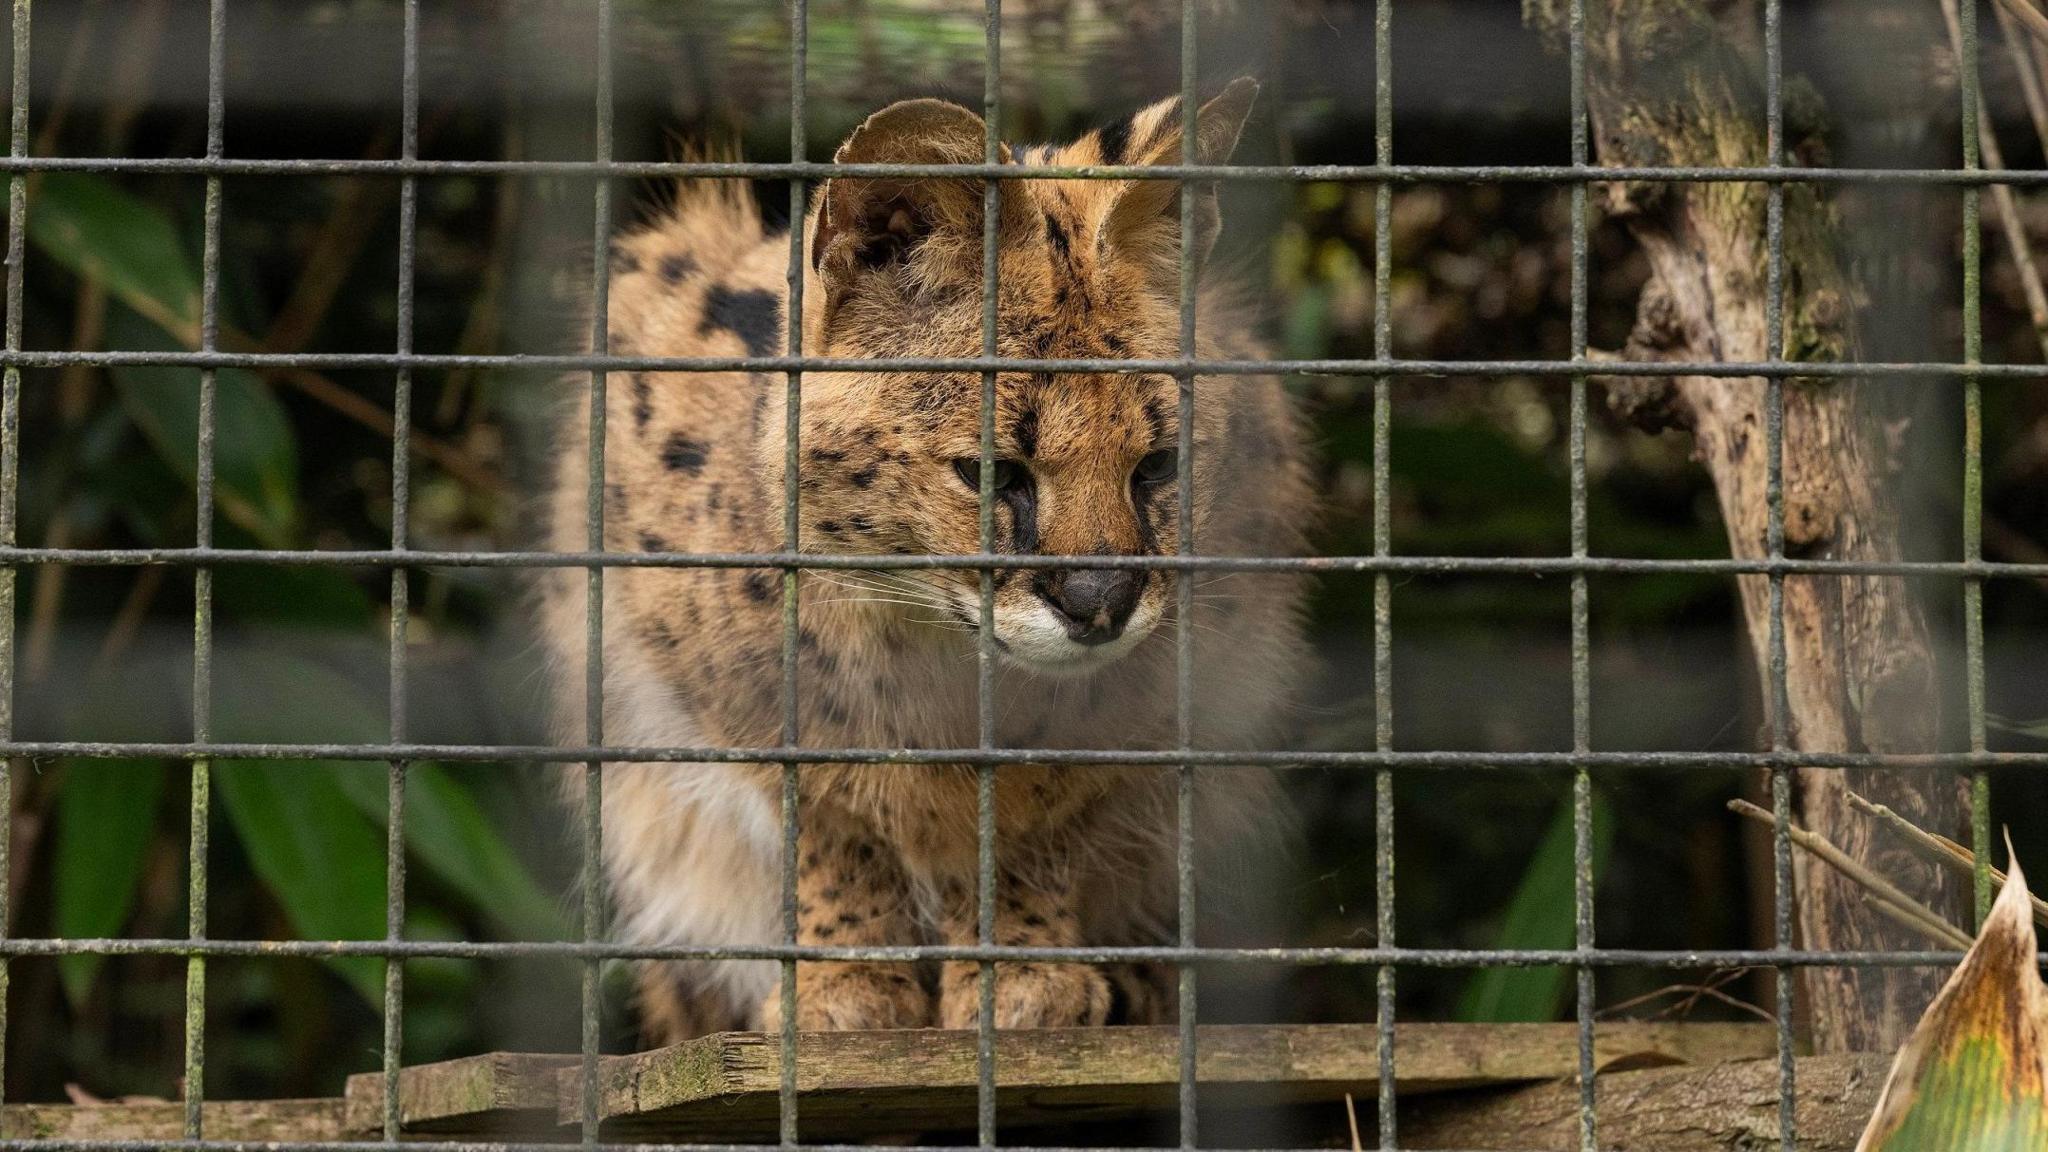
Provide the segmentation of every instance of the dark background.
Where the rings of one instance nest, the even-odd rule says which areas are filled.
[[[1564,381],[1456,378],[1394,382],[1391,512],[1397,553],[1553,557],[1569,552]],[[1400,187],[1393,199],[1392,335],[1397,356],[1478,359],[1569,356],[1569,191],[1535,184]],[[1401,749],[1569,750],[1571,735],[1569,580],[1553,578],[1400,578],[1394,590],[1394,738]],[[192,544],[196,372],[86,369],[23,373],[21,542],[123,548]],[[1479,770],[1400,775],[1396,784],[1399,941],[1410,946],[1566,947],[1572,939],[1568,774]],[[239,547],[382,547],[390,543],[390,372],[221,373],[217,544]],[[419,180],[415,348],[429,352],[574,352],[590,273],[594,184],[585,178],[433,176]],[[223,328],[269,350],[384,352],[396,348],[397,181],[267,175],[224,179],[220,297]],[[187,770],[171,763],[45,762],[15,770],[13,934],[178,937],[186,930]],[[389,575],[373,570],[222,568],[215,576],[214,736],[221,739],[376,740],[387,735]],[[213,790],[209,930],[218,937],[380,937],[383,933],[383,765],[218,765]],[[193,580],[185,570],[80,567],[23,571],[15,690],[21,738],[189,739]],[[198,288],[203,178],[57,175],[31,180],[23,342],[33,349],[180,347]],[[1722,806],[1758,783],[1736,772],[1629,770],[1597,778],[1598,940],[1614,948],[1715,948],[1768,943],[1768,855]],[[596,37],[591,2],[422,0],[421,155],[439,159],[568,159],[591,155]],[[1601,750],[1755,750],[1761,718],[1730,579],[1673,575],[1591,579],[1593,745]],[[395,2],[240,0],[229,6],[225,139],[231,157],[385,157],[398,148],[402,12]],[[197,156],[205,143],[206,6],[159,0],[43,0],[34,14],[30,128],[36,155]],[[536,765],[415,768],[407,934],[418,938],[561,939],[574,932],[575,844]],[[1394,22],[1395,160],[1423,164],[1568,164],[1567,69],[1498,0],[1400,0]],[[615,2],[616,156],[672,159],[682,139],[733,141],[749,159],[788,159],[788,17],[782,4]],[[178,1093],[185,972],[180,958],[14,961],[7,1018],[7,1099]],[[1932,2],[1823,0],[1786,11],[1788,69],[1826,104],[1829,163],[1869,167],[1959,164],[1954,67]],[[1374,83],[1369,4],[1204,3],[1203,87],[1249,72],[1267,86],[1238,158],[1244,162],[1369,163]],[[417,372],[411,545],[425,549],[530,547],[554,380],[538,373]],[[1291,358],[1372,354],[1373,188],[1324,184],[1230,185],[1222,257],[1265,301],[1273,351]],[[379,1067],[378,965],[229,959],[208,964],[208,1096],[334,1095],[346,1074]],[[1003,35],[1006,136],[1062,139],[1176,90],[1179,5],[1150,0],[1011,0]],[[518,575],[475,567],[413,576],[408,735],[425,742],[538,742],[541,701]],[[896,98],[937,94],[981,105],[981,6],[966,0],[813,0],[807,137],[818,160],[866,113]],[[1960,194],[1949,188],[1854,188],[1840,198],[1854,259],[1869,295],[1863,355],[1892,361],[1961,357]],[[413,1062],[497,1048],[574,1049],[579,992],[573,963],[430,961],[407,966],[405,1057]],[[1725,557],[1712,490],[1681,436],[1649,437],[1609,419],[1596,385],[1588,447],[1592,552],[1620,557]],[[1370,944],[1374,927],[1371,775],[1316,769],[1290,775],[1308,837],[1271,896],[1286,944]],[[2048,388],[1985,384],[1986,556],[2004,561],[2048,558]],[[1319,582],[1312,627],[1323,670],[1292,739],[1315,749],[1372,747],[1371,578]],[[1960,558],[1960,387],[1916,380],[1899,487],[1912,557]],[[1371,551],[1371,382],[1291,380],[1314,416],[1329,511],[1315,545],[1325,555]],[[2018,728],[2048,723],[2048,594],[2012,580],[1984,590],[1993,747],[2041,747]],[[1335,968],[1217,976],[1204,984],[1203,1019],[1371,1020],[1372,974]],[[1402,972],[1401,1012],[1410,1019],[1542,1019],[1571,1012],[1563,973]],[[1619,225],[1594,217],[1589,284],[1592,345],[1620,346],[1645,272]],[[2034,363],[2041,356],[1986,198],[1986,359]],[[1635,1015],[1742,1016],[1743,1006],[1679,994],[1627,1005],[1655,990],[1733,974],[1603,969],[1598,1002]],[[2011,165],[2042,164],[1989,19],[1984,84]],[[2047,875],[2043,783],[1999,778],[1994,812]],[[1962,747],[1959,585],[1924,588],[1951,685],[1949,747]],[[622,181],[612,195],[621,222],[660,189]],[[2048,235],[2040,196],[2020,198],[2031,237]],[[1721,991],[1769,1007],[1753,974]],[[761,185],[770,216],[787,215],[784,185]]]

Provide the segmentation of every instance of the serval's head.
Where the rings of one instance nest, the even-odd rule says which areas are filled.
[[[1169,374],[1000,372],[995,378],[994,552],[1066,556],[1171,555],[1179,537],[1179,383]],[[1182,185],[1173,179],[1065,179],[999,180],[996,353],[1032,359],[1172,359],[1181,353]],[[814,373],[805,377],[801,415],[802,546],[811,551],[887,554],[968,554],[982,551],[979,505],[983,376],[970,372]],[[804,344],[806,352],[837,357],[974,357],[983,354],[984,182],[978,178],[839,176],[825,183],[810,213]],[[1173,580],[1159,571],[1000,569],[994,577],[994,634],[1004,655],[1031,668],[1054,671],[1095,668],[1135,648],[1159,622],[1172,596]],[[835,162],[862,164],[980,164],[985,157],[985,121],[962,107],[936,99],[894,104],[870,117],[839,147]],[[1183,110],[1172,98],[1064,146],[998,147],[1000,163],[1017,166],[1176,165],[1183,161]],[[835,576],[875,599],[874,609],[968,630],[979,621],[979,572],[958,568]],[[1195,154],[1200,165],[1228,161],[1258,89],[1243,78],[1198,109]],[[1196,404],[1193,496],[1198,527],[1215,485],[1203,451],[1228,435],[1228,411]],[[1214,186],[1193,191],[1191,245],[1198,268],[1220,229]]]

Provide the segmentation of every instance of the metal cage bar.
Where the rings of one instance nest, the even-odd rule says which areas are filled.
[[[1769,769],[1772,805],[1773,915],[1774,951],[1785,953],[1793,947],[1793,870],[1790,838],[1792,778],[1782,756],[1790,750],[1789,698],[1784,608],[1784,572],[1768,574],[1767,685],[1773,762]],[[1785,527],[1783,472],[1784,379],[1773,375],[1765,380],[1767,555],[1774,560],[1784,557]],[[1773,968],[1774,1011],[1779,1069],[1779,1124],[1781,1145],[1796,1149],[1793,973],[1781,964]],[[1766,213],[1766,352],[1773,359],[1784,359],[1784,184],[1767,186]],[[1766,0],[1764,11],[1766,110],[1765,165],[1776,171],[1783,158],[1782,15],[1780,0]]]
[[[779,1034],[778,1137],[783,1148],[795,1148],[799,1138],[796,1042],[799,974],[794,958],[780,964],[779,997]],[[786,945],[798,944],[798,874],[801,788],[800,762],[793,758],[782,761],[780,788],[781,861],[781,930]],[[801,567],[785,566],[781,580],[782,743],[793,748],[799,743],[800,719],[798,710]],[[786,321],[786,347],[792,358],[803,355],[805,209],[808,185],[802,177],[790,177]],[[792,367],[785,376],[784,547],[791,554],[800,553],[800,464],[802,367]],[[793,164],[807,157],[807,73],[809,25],[808,0],[791,0],[790,152]]]
[[[1983,542],[1982,407],[1982,377],[1973,371],[1964,376],[1963,553],[1965,561],[1981,559]],[[1981,187],[1965,186],[1962,191],[1963,356],[1966,366],[1979,366],[1983,359]],[[1978,9],[1974,0],[1957,0],[1961,47],[1958,62],[1964,171],[1981,171],[1981,133],[1990,130],[1978,120],[1982,104]],[[1982,580],[1966,578],[1963,588],[1968,740],[1972,751],[1984,751],[1987,739]],[[1991,878],[1991,802],[1988,773],[1979,767],[1970,776],[1974,914],[1978,924],[1989,914],[1993,893]]]
[[[386,957],[382,1011],[383,1134],[386,1142],[398,1142],[402,1133],[400,1078],[403,1049],[404,966],[402,957]],[[395,758],[387,764],[386,939],[396,943],[404,938],[406,914],[405,804],[409,762]],[[411,480],[412,375],[408,368],[400,368],[394,380],[393,416],[391,549],[401,553],[408,547]],[[390,572],[389,678],[389,731],[394,744],[406,739],[410,573],[404,566],[394,566]],[[413,344],[417,207],[416,177],[402,177],[400,189],[396,326],[397,352],[410,353]],[[419,49],[418,0],[404,0],[401,97],[401,156],[416,159],[419,141]]]
[[[1198,1140],[1198,973],[1184,960],[1176,964],[1178,1040],[1178,1139],[1183,1152],[1192,1152]],[[1178,944],[1192,950],[1196,941],[1197,888],[1192,845],[1197,799],[1195,766],[1185,761],[1176,766],[1176,912]],[[1177,375],[1176,554],[1185,557],[1196,553],[1193,482],[1196,379],[1192,372]],[[1193,572],[1183,569],[1175,573],[1176,618],[1175,715],[1177,748],[1184,754],[1192,750],[1194,703]],[[1183,359],[1192,360],[1197,356],[1197,267],[1194,226],[1198,191],[1195,181],[1182,181],[1179,191],[1179,351]],[[1199,159],[1198,102],[1199,22],[1195,0],[1182,0],[1180,15],[1181,61],[1180,102],[1183,164],[1192,165]]]
[[[1791,752],[1780,755],[1726,752],[1590,752],[1378,751],[1172,750],[912,748],[770,746],[753,748],[720,746],[317,743],[165,743],[17,740],[0,743],[0,756],[95,759],[264,760],[291,763],[322,759],[383,761],[441,759],[464,762],[526,760],[538,763],[572,763],[597,759],[647,762],[925,764],[1007,764],[1056,762],[1064,766],[1177,766],[1184,761],[1210,768],[1370,767],[1414,770],[1480,768],[1504,770],[1536,770],[1574,767],[1709,770],[1757,767],[1939,769],[2048,767],[2048,752],[1839,753]]]
[[[189,368],[244,368],[265,373],[289,368],[360,371],[467,369],[567,373],[649,371],[690,373],[826,371],[869,374],[910,372],[975,374],[990,369],[1040,374],[1282,376],[1289,375],[1494,378],[1512,376],[1567,378],[1584,370],[1567,360],[1293,359],[1057,359],[1053,358],[754,356],[657,357],[595,354],[551,355],[340,353],[261,353],[210,351],[98,351],[0,351],[0,367],[57,368],[80,364],[101,367],[160,366]],[[1862,379],[1926,377],[1937,381],[1966,378],[2031,381],[2048,380],[2048,364],[1967,364],[1944,362],[1771,361],[1611,361],[1600,364],[1599,376],[1628,377],[1696,376],[1725,379],[1765,378]],[[1003,179],[1036,179],[1020,175]]]
[[[165,157],[0,157],[0,173],[53,171],[242,176],[545,176],[625,179],[686,178],[823,180],[835,176],[863,177],[1222,181],[1237,183],[1611,183],[1615,182],[1927,185],[1979,188],[1994,184],[2028,187],[2048,186],[2048,169],[1859,168],[1736,166],[1599,166],[1580,170],[1568,165],[1105,165],[1036,167],[1028,174],[999,165],[727,161],[432,160],[316,158],[296,159]]]
[[[762,945],[710,946],[658,946],[576,941],[536,942],[325,940],[86,938],[15,937],[0,943],[0,956],[46,956],[70,954],[340,958],[354,956],[454,959],[487,959],[519,956],[560,958],[683,961],[839,961],[895,963],[917,960],[1069,963],[1178,962],[1302,966],[1523,967],[1649,967],[1660,968],[1814,966],[1877,968],[1950,966],[1962,956],[1955,950],[1837,951],[1754,949],[1690,950],[1628,949],[1474,949],[1383,947],[1282,947],[1246,948],[1155,946],[1097,946],[1053,947],[954,945],[878,946]]]
[[[1592,774],[1583,764],[1574,771],[1572,787],[1574,874],[1574,935],[1577,948],[1590,951],[1595,944]],[[1592,751],[1590,607],[1587,573],[1573,572],[1570,590],[1573,752],[1584,754]],[[1577,375],[1570,378],[1568,452],[1571,551],[1574,559],[1585,559],[1589,550],[1587,459],[1588,376]],[[1579,1088],[1579,1132],[1581,1152],[1597,1150],[1597,1095],[1594,1038],[1597,985],[1592,967],[1580,966],[1575,973]],[[1588,184],[1575,183],[1570,186],[1570,358],[1581,365],[1588,360],[1589,264]],[[1585,13],[1584,0],[1572,0],[1567,14],[1568,28],[1571,157],[1574,168],[1585,168],[1590,162]]]
[[[995,945],[996,888],[1000,877],[995,859],[997,767],[994,763],[976,766],[976,940],[983,948]],[[997,976],[993,961],[977,962],[976,1063],[976,1136],[981,1148],[994,1148],[997,1136],[994,1040]],[[994,568],[978,570],[976,716],[979,747],[992,750],[996,745],[995,689]],[[981,317],[981,349],[984,359],[995,360],[998,350],[1000,251],[998,229],[1003,191],[1000,181],[988,180],[983,183]],[[995,458],[997,371],[991,367],[981,373],[977,506],[979,547],[986,555],[995,553]],[[984,15],[984,163],[997,164],[1001,156],[1001,0],[986,0]]]
[[[0,377],[0,544],[11,546],[17,542],[18,518],[20,368],[8,365]],[[17,173],[8,182],[4,344],[10,354],[21,347],[23,320],[23,276],[27,222],[26,176]],[[30,1],[16,0],[13,6],[11,61],[10,158],[19,159],[28,155],[29,132]],[[0,737],[14,738],[16,569],[0,569]],[[5,1099],[6,1045],[11,968],[8,957],[0,956],[0,1101]],[[12,758],[0,758],[0,813],[13,811]],[[12,819],[0,820],[0,877],[11,875]],[[0,884],[0,943],[10,943],[11,885]]]
[[[604,922],[602,827],[605,758],[593,755],[583,760],[581,931],[585,944],[601,939]],[[582,965],[579,1051],[582,1075],[579,1105],[580,1139],[585,1148],[595,1145],[601,1132],[597,1078],[601,1039],[601,956],[587,956]],[[597,551],[606,548],[606,433],[608,373],[601,361],[590,370],[587,424],[586,529],[588,546]],[[591,745],[602,745],[605,719],[604,662],[605,569],[594,565],[587,569],[585,585],[585,734]],[[600,176],[593,192],[590,346],[601,353],[608,351],[611,225],[611,179]],[[595,12],[596,61],[593,148],[599,162],[609,160],[613,148],[612,0],[597,0]]]
[[[188,956],[184,1027],[184,1133],[189,1140],[203,1137],[203,1119],[207,977],[205,956]],[[190,767],[188,932],[193,941],[204,940],[208,931],[208,862],[212,761],[198,758]],[[211,567],[202,564],[194,568],[194,630],[191,723],[195,743],[210,740],[212,713],[213,600]],[[204,550],[213,544],[217,369],[202,367],[199,373],[195,492],[195,546]],[[217,348],[222,200],[220,175],[206,176],[202,230],[202,266],[200,350],[207,353]],[[208,21],[206,155],[217,160],[224,152],[224,91],[226,0],[209,0]]]
[[[1292,557],[1141,555],[1084,557],[1013,554],[943,554],[901,555],[570,551],[303,550],[194,548],[88,549],[37,547],[0,547],[0,566],[250,565],[263,567],[554,568],[621,567],[871,569],[885,570],[1009,568],[1047,570],[1085,567],[1136,570],[1344,573],[1569,575],[1573,573],[1735,575],[1885,575],[1961,579],[2039,579],[2048,576],[2048,564],[1975,561],[1867,561],[1794,558],[1672,559],[1586,556],[1528,557],[1345,555]]]
[[[1374,777],[1375,943],[1382,948],[1395,947],[1396,919],[1394,863],[1395,812],[1392,769],[1383,765]],[[1382,1150],[1398,1148],[1395,1046],[1396,969],[1385,963],[1375,973],[1378,1072],[1377,1127]],[[1382,373],[1373,381],[1372,515],[1373,557],[1383,561],[1391,557],[1391,375]],[[1391,579],[1387,570],[1376,573],[1373,588],[1373,678],[1376,750],[1384,756],[1393,752]],[[1374,189],[1374,359],[1392,362],[1391,292],[1392,232],[1392,185],[1383,179]],[[1374,0],[1374,159],[1381,166],[1392,165],[1393,102],[1392,97],[1392,0]]]
[[[1569,575],[1573,573],[1735,575],[1884,575],[1960,579],[2039,579],[2048,576],[2048,564],[1975,561],[1874,561],[1791,558],[1674,559],[1614,557],[1509,557],[1389,555],[1287,557],[1140,555],[1088,557],[1009,554],[862,555],[858,554],[621,552],[310,550],[191,548],[94,549],[0,546],[0,566],[72,565],[79,566],[186,566],[480,568],[620,568],[624,567],[866,569],[890,570],[1007,568],[1049,570],[1085,567],[1136,570],[1343,573]]]

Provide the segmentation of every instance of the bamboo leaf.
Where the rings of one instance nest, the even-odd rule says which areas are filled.
[[[222,515],[269,547],[288,547],[296,518],[297,448],[289,418],[275,396],[253,374],[225,368],[216,373],[213,452],[216,503]],[[200,412],[200,375],[196,370],[165,366],[123,365],[109,372],[124,408],[165,462],[190,486],[197,483]],[[109,317],[109,336],[116,347],[133,350],[170,351],[177,346],[164,334],[140,322],[133,314],[116,309]]]
[[[420,762],[409,771],[405,827],[407,852],[433,876],[513,935],[523,939],[558,938],[562,930],[556,904],[542,890],[466,788],[443,766]],[[381,740],[385,735],[385,718],[360,685],[315,662],[285,652],[236,653],[221,680],[235,687],[216,696],[217,725],[226,738],[238,740],[351,743]],[[381,905],[388,776],[381,764],[320,762],[283,771],[327,778],[324,784],[351,806],[353,818],[376,831],[377,881],[369,888],[370,905],[379,911],[377,935],[382,935]]]
[[[564,933],[558,906],[542,890],[490,822],[470,792],[444,765],[416,762],[407,773],[405,827],[407,847],[431,875],[463,896],[517,939],[557,939]],[[357,771],[342,773],[342,786],[361,813],[382,826],[386,821],[388,801],[386,777]]]
[[[2037,1152],[2048,1145],[2048,988],[2043,987],[2029,895],[2016,859],[2005,884],[1974,945],[1933,1002],[1895,1062],[1873,1118],[1858,1145],[1858,1152]]]
[[[384,837],[359,813],[336,782],[330,765],[302,763],[226,762],[215,766],[214,777],[227,813],[258,877],[272,892],[302,938],[320,940],[360,940],[384,936]],[[372,957],[344,957],[329,961],[369,1004],[379,1003],[382,988],[381,963]]]
[[[125,308],[111,311],[108,334],[111,346],[122,350],[167,351],[195,348],[199,340],[200,280],[169,213],[102,177],[84,173],[45,173],[28,216],[30,238],[38,248],[74,273],[98,279]],[[216,500],[222,514],[269,546],[286,547],[295,516],[296,452],[289,421],[272,393],[249,373],[225,369],[216,373]],[[170,367],[127,365],[110,371],[125,408],[168,464],[190,484],[197,479],[198,372]]]
[[[157,762],[80,761],[67,764],[58,798],[53,852],[54,918],[58,937],[73,939],[106,937],[118,934],[129,919],[143,873],[164,781],[163,765]],[[59,958],[60,979],[66,996],[75,1009],[84,1002],[104,961],[103,956],[76,953]]]
[[[1493,948],[1507,950],[1544,950],[1572,948],[1576,938],[1575,900],[1576,882],[1574,810],[1569,800],[1561,804],[1517,887]],[[1476,972],[1461,998],[1458,1020],[1469,1022],[1538,1022],[1556,1019],[1565,998],[1567,970],[1556,967],[1489,967]],[[1612,843],[1613,825],[1596,793],[1594,808],[1592,851],[1595,873],[1603,867]]]
[[[199,279],[169,214],[157,205],[138,198],[107,178],[87,173],[51,172],[43,174],[28,215],[28,235],[37,247],[76,274],[94,277],[106,285],[111,294],[188,346],[196,344],[200,311]]]

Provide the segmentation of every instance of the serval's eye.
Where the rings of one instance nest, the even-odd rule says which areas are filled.
[[[1015,461],[999,459],[993,462],[993,487],[998,495],[1016,488],[1024,482],[1026,474],[1022,466]],[[972,491],[980,492],[981,465],[979,459],[974,457],[962,457],[953,462],[956,474]]]
[[[1134,483],[1142,485],[1158,485],[1174,479],[1178,470],[1178,452],[1172,449],[1164,449],[1148,454],[1140,460],[1133,473]]]

